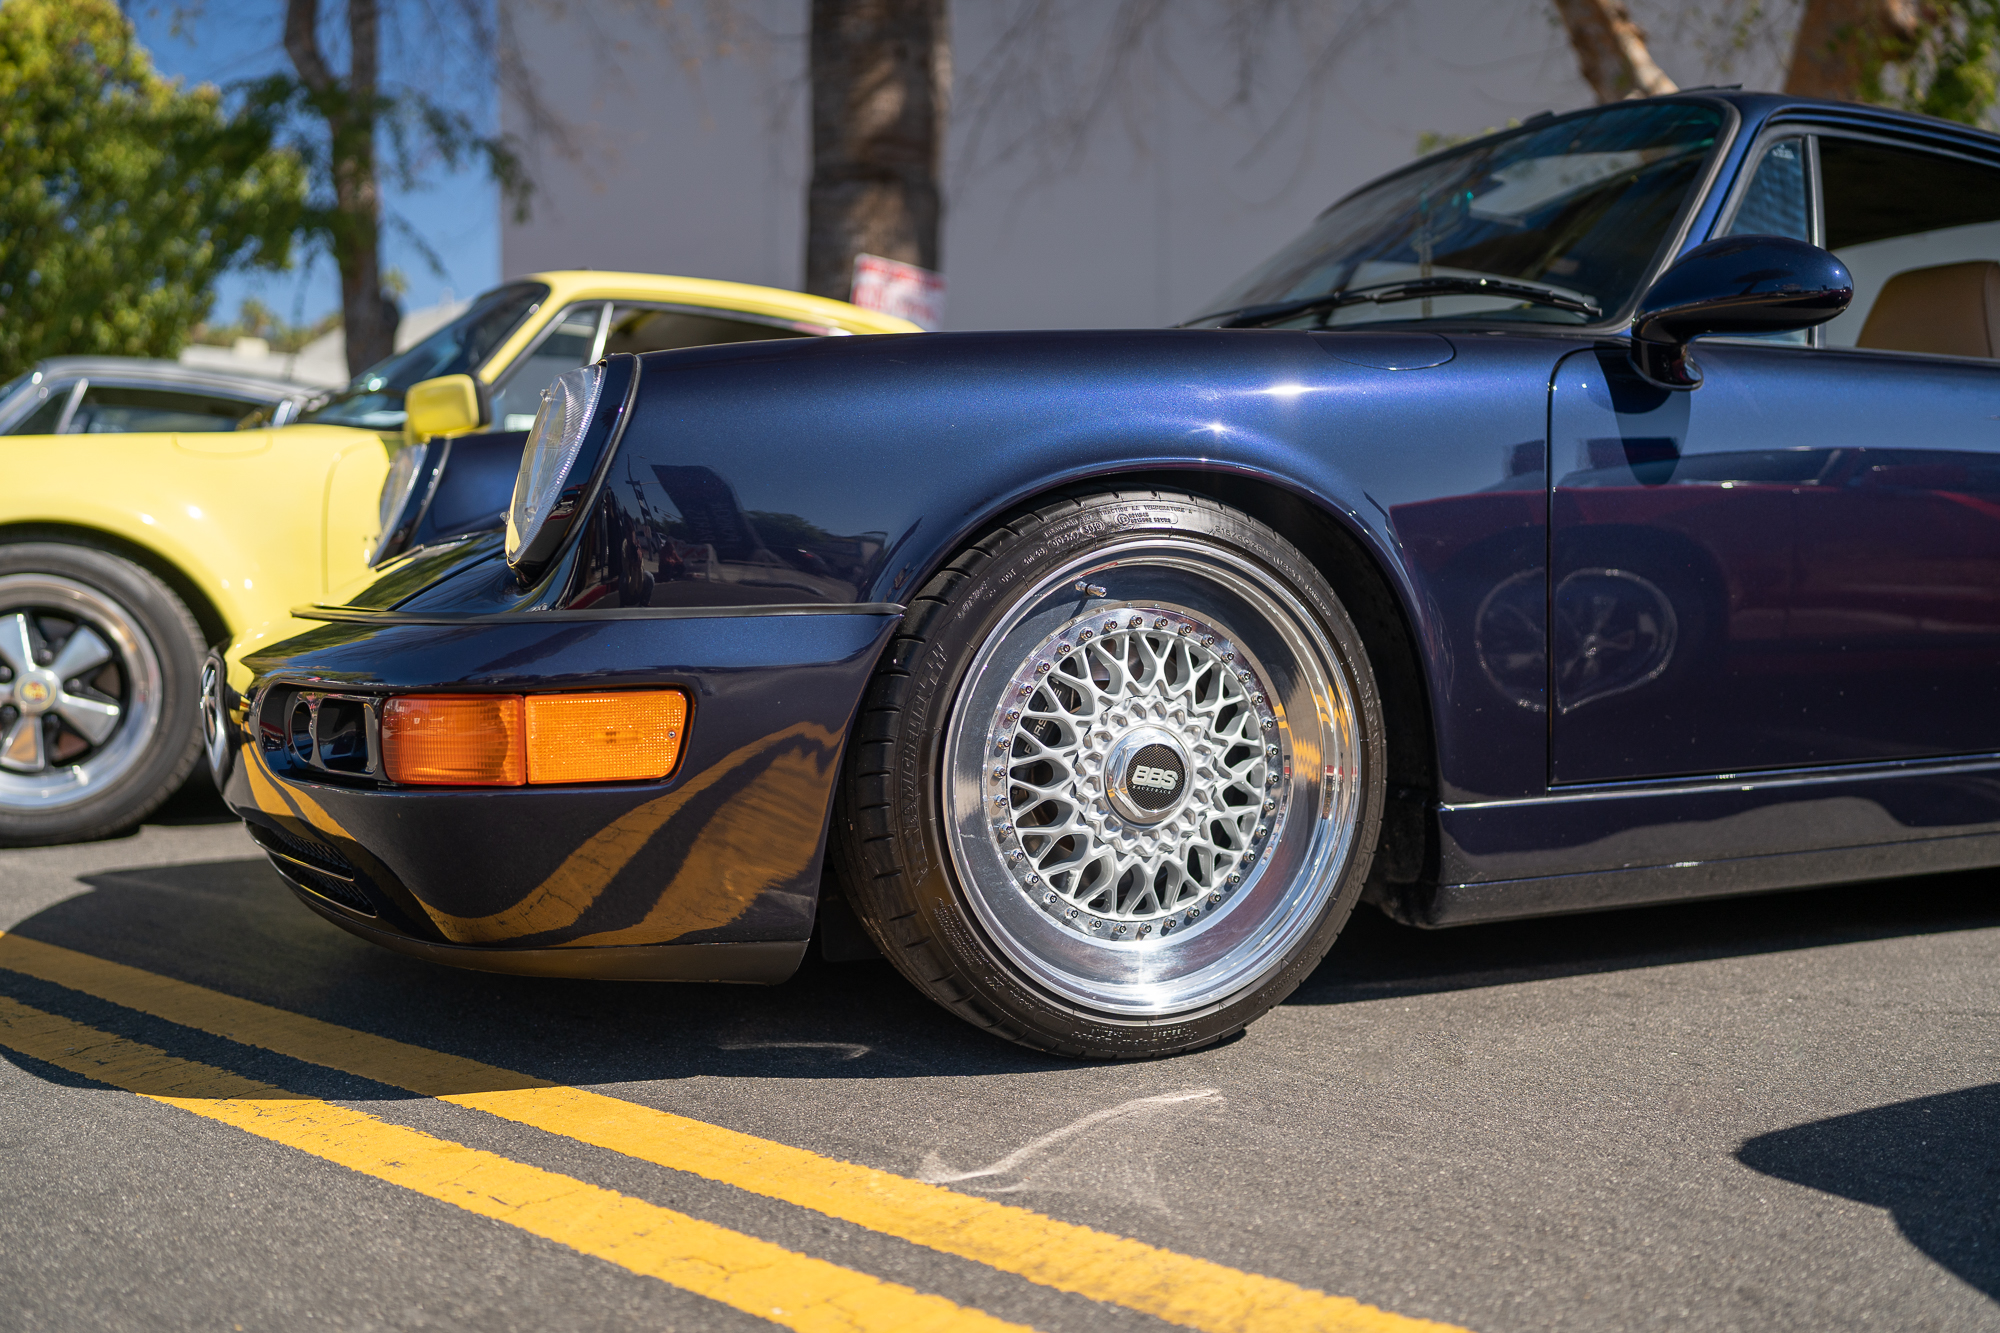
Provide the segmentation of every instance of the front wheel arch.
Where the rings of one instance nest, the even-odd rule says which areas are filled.
[[[27,543],[49,543],[81,546],[125,559],[145,569],[166,584],[194,617],[208,647],[226,646],[235,632],[214,602],[185,570],[156,550],[107,530],[80,524],[53,522],[29,522],[0,525],[0,545]]]

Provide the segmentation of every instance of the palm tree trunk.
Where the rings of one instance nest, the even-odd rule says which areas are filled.
[[[939,179],[952,73],[945,0],[812,0],[810,50],[813,170],[808,194],[806,288],[813,293],[845,300],[850,294],[855,255],[868,253],[939,270],[941,206]]]
[[[1883,64],[1903,54],[1919,33],[1922,16],[1913,0],[1806,0],[1783,91],[1788,94],[1854,101],[1866,100],[1878,79]]]

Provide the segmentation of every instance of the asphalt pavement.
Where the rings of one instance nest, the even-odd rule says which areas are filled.
[[[1967,874],[1441,932],[1411,931],[1363,911],[1310,982],[1242,1037],[1193,1056],[1138,1064],[1070,1064],[995,1042],[929,1005],[882,963],[820,963],[774,988],[542,981],[447,971],[348,938],[295,903],[240,830],[195,804],[129,838],[0,855],[0,1329],[1039,1329],[1107,1333],[1177,1327],[1531,1330],[2000,1330],[2000,873]]]

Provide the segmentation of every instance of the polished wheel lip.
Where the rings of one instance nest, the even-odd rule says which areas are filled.
[[[20,747],[11,762],[0,761],[0,815],[30,815],[58,812],[97,795],[139,765],[163,715],[164,676],[159,659],[129,610],[103,591],[57,574],[24,573],[0,576],[0,635],[27,612],[45,612],[76,620],[96,637],[108,656],[116,657],[126,679],[125,702],[116,708],[67,693],[65,681],[84,668],[68,648],[49,665],[31,664],[24,671],[16,660],[25,650],[10,641],[1,651],[15,679],[0,686],[0,702],[22,710],[22,716],[0,739]],[[21,721],[36,725],[41,714],[53,711],[103,729],[91,749],[73,764],[49,765],[38,743],[31,758],[22,736]],[[39,684],[51,697],[41,702],[21,699],[23,682]]]
[[[940,754],[946,841],[960,893],[1003,957],[1029,981],[1069,1004],[1116,1019],[1150,1020],[1198,1011],[1253,989],[1277,970],[1319,919],[1353,853],[1361,806],[1361,748],[1352,678],[1330,635],[1299,599],[1255,562],[1219,544],[1169,533],[1129,539],[1064,562],[1011,601],[977,650],[954,699]],[[1164,611],[1226,629],[1239,659],[1267,688],[1285,820],[1271,822],[1260,855],[1216,911],[1205,911],[1197,926],[1165,934],[1105,938],[1077,928],[1064,907],[1029,897],[1036,884],[1023,885],[991,831],[992,723],[1005,690],[1050,633],[1088,614],[1129,616]]]

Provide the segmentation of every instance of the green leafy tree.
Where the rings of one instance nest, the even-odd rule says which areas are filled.
[[[296,155],[274,148],[272,122],[253,110],[231,114],[214,87],[184,88],[159,76],[111,0],[0,0],[0,379],[10,378],[43,357],[60,354],[173,355],[210,308],[213,281],[232,266],[283,267],[305,203],[305,172]]]

